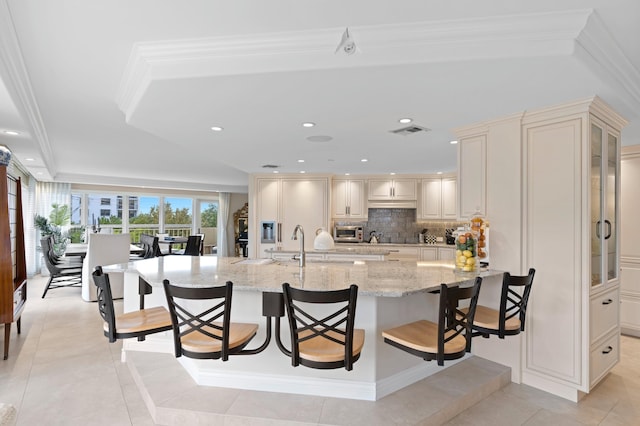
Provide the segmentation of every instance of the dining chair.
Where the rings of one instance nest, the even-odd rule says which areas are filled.
[[[42,298],[44,298],[49,290],[64,287],[80,287],[82,282],[82,274],[83,268],[81,263],[75,264],[54,264],[48,254],[48,250],[49,238],[44,238],[40,240],[45,264],[50,275],[49,279],[43,291]]]
[[[353,365],[360,357],[365,337],[364,329],[354,329],[358,287],[355,283],[345,289],[326,291],[305,290],[291,287],[289,283],[283,283],[284,302],[289,322],[291,342],[291,349],[287,351],[278,340],[278,345],[283,353],[291,357],[292,366],[303,365],[307,367],[319,369],[334,369],[343,367],[348,371],[353,370]],[[327,314],[328,307],[335,310]]]
[[[535,268],[530,268],[527,275],[523,276],[513,276],[506,272],[503,275],[500,304],[498,310],[481,305],[477,306],[475,315],[472,327],[474,336],[482,336],[487,338],[491,335],[496,335],[503,340],[505,336],[512,335],[516,335],[525,329],[526,310],[534,278],[535,272]]]
[[[44,256],[46,252],[46,254],[54,265],[60,265],[61,267],[72,266],[77,266],[83,262],[82,256],[70,256],[60,255],[56,254],[54,249],[55,241],[53,235],[50,235],[41,239],[41,249]]]
[[[476,277],[473,287],[449,287],[445,284],[441,284],[439,292],[439,305],[438,322],[420,320],[382,331],[383,341],[408,353],[422,358],[426,361],[436,360],[439,366],[444,365],[444,361],[462,358],[465,354],[471,350],[472,325],[476,309],[478,296],[482,281],[482,277]],[[459,309],[459,301],[469,300],[469,307],[465,310]]]
[[[163,283],[173,329],[175,357],[179,357],[183,355],[190,358],[203,359],[221,359],[227,362],[229,355],[241,355],[243,350],[256,334],[258,328],[258,324],[231,322],[231,305],[233,289],[232,281],[227,281],[225,285],[212,287],[193,287],[175,286],[165,279]]]
[[[167,309],[161,306],[138,310],[118,315],[115,314],[113,300],[109,278],[109,274],[103,273],[102,266],[97,266],[92,274],[94,283],[97,289],[97,301],[99,312],[104,321],[104,334],[109,340],[112,343],[119,339],[132,338],[136,337],[141,338],[147,335],[172,330],[171,318]]]
[[[173,254],[183,255],[198,256],[202,254],[202,234],[195,234],[188,236],[186,246],[183,250],[174,251]]]

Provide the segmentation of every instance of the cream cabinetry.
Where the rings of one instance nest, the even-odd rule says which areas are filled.
[[[640,234],[640,222],[637,217],[640,210],[640,197],[638,197],[638,182],[640,182],[640,145],[622,147],[621,164],[621,216],[620,220],[621,232],[621,288],[620,292],[621,302],[620,320],[622,333],[640,337],[640,245],[637,238]]]
[[[531,267],[537,269],[527,311],[525,332],[517,337],[506,338],[504,342],[516,355],[508,358],[504,347],[487,342],[475,348],[474,353],[492,359],[504,359],[512,368],[512,376],[524,383],[575,401],[600,381],[619,359],[619,305],[620,291],[619,167],[620,131],[627,122],[596,96],[542,109],[524,112],[455,130],[458,140],[458,196],[460,217],[466,218],[478,208],[491,222],[492,247],[503,247],[490,253],[492,268],[522,275]]]
[[[338,219],[366,219],[368,210],[366,205],[365,190],[365,181],[362,179],[334,179],[332,182],[332,206],[331,204],[332,217]]]
[[[620,130],[626,122],[597,98],[526,114],[523,118],[524,194],[524,253],[527,265],[537,269],[527,321],[531,333],[527,333],[525,379],[556,389],[561,386],[575,399],[579,398],[575,391],[588,392],[619,360],[618,342],[619,334],[619,215],[618,211]],[[549,348],[553,348],[554,356],[549,357]]]
[[[485,128],[472,128],[469,134],[459,137],[458,146],[458,177],[457,181],[458,185],[457,192],[458,217],[464,220],[468,220],[478,211],[485,216],[487,211],[487,144],[488,130]]]
[[[454,260],[455,256],[455,248],[443,247],[422,247],[420,250],[420,260],[424,261],[441,260]]]
[[[455,248],[453,247],[449,248],[448,246],[447,248],[439,247],[438,250],[438,260],[454,260],[455,258]]]
[[[413,201],[417,200],[417,183],[416,179],[410,178],[399,178],[397,179],[369,179],[368,185],[369,183],[368,200],[409,200]]]
[[[433,220],[434,219],[446,219],[455,220],[457,217],[457,211],[456,207],[457,203],[456,195],[457,191],[456,179],[451,177],[437,178],[425,178],[421,180],[421,194],[418,215],[419,219]]]
[[[265,177],[255,177],[250,192],[250,196],[254,203],[255,208],[250,209],[253,226],[253,243],[256,248],[250,257],[268,257],[265,253],[266,249],[297,250],[301,241],[292,240],[291,235],[296,225],[301,224],[306,234],[305,243],[305,250],[312,250],[316,229],[321,227],[328,228],[329,218],[329,177],[283,177],[279,178]],[[274,243],[263,243],[261,232],[263,222],[275,222]]]
[[[388,257],[389,260],[402,260],[417,261],[420,256],[420,247],[390,247],[390,253]]]

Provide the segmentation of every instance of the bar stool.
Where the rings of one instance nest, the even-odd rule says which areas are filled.
[[[291,350],[286,349],[280,340],[279,327],[279,319],[276,323],[277,331],[277,345],[283,353],[291,358],[292,366],[303,365],[310,368],[323,369],[334,369],[343,367],[348,371],[353,370],[353,364],[359,359],[364,343],[365,334],[363,329],[354,329],[356,305],[358,288],[354,283],[347,289],[328,291],[303,290],[291,287],[288,283],[283,283],[283,290],[284,301],[289,321],[291,341]],[[324,309],[321,314],[315,312],[313,305],[335,305],[336,309],[328,314]]]
[[[427,361],[436,360],[439,366],[444,365],[444,361],[462,358],[465,354],[471,350],[471,324],[474,319],[482,278],[476,277],[473,287],[449,287],[445,284],[441,284],[440,289],[438,323],[425,320],[421,320],[399,326],[382,332],[384,342],[413,355],[420,357]],[[458,309],[459,301],[470,299],[468,309]]]
[[[472,327],[473,331],[473,336],[482,336],[487,339],[490,335],[496,335],[503,340],[506,335],[516,335],[525,330],[525,322],[527,305],[532,286],[535,273],[535,268],[530,268],[527,276],[512,276],[506,271],[503,276],[500,305],[498,310],[481,305],[477,306],[476,312]],[[522,288],[522,294],[516,291]]]

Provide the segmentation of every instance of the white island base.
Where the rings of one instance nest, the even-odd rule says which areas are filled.
[[[377,292],[370,287],[359,294],[355,327],[365,329],[365,342],[360,359],[355,363],[352,372],[344,369],[326,370],[311,369],[303,366],[293,367],[290,359],[279,350],[275,342],[275,327],[270,345],[264,352],[254,355],[232,355],[226,363],[220,360],[199,360],[182,357],[176,359],[199,385],[355,399],[374,401],[453,365],[462,360],[448,361],[444,367],[437,365],[435,361],[428,362],[385,344],[381,336],[381,330],[419,319],[436,319],[438,306],[438,295],[423,291],[413,292],[400,298],[368,294]],[[264,342],[266,333],[265,318],[261,317],[262,301],[262,291],[277,291],[277,284],[269,290],[263,288],[257,291],[254,287],[235,285],[232,306],[232,321],[259,323],[259,332],[246,349],[256,348]],[[123,351],[135,350],[173,353],[172,332],[149,335],[143,343],[133,339],[124,340]],[[125,272],[125,288],[124,311],[138,310],[138,286],[139,274],[152,279],[141,270]],[[145,296],[145,307],[166,305],[163,289],[152,278],[153,293]],[[289,347],[287,318],[281,318],[281,337],[285,346]],[[264,266],[245,266],[244,270],[250,275],[255,271],[263,270]],[[319,272],[312,265],[305,270],[306,276]],[[294,286],[294,280],[279,276],[277,282],[289,281]],[[394,267],[398,268],[398,262],[393,262]],[[219,285],[217,281],[209,285]]]

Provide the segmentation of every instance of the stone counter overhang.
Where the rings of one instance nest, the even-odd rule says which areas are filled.
[[[115,265],[105,266],[105,271],[121,271],[136,272],[154,287],[161,287],[165,278],[175,285],[208,286],[222,285],[227,281],[233,281],[235,290],[254,291],[282,291],[282,283],[287,282],[294,287],[317,290],[333,290],[345,288],[352,284],[358,284],[359,294],[365,296],[400,297],[435,290],[443,283],[450,285],[472,285],[476,276],[489,277],[503,274],[499,271],[486,270],[475,273],[455,271],[453,261],[404,261],[382,262],[371,261],[337,262],[307,262],[306,267],[300,268],[297,262],[284,262],[267,259],[243,259],[235,257],[195,256],[172,255]]]

